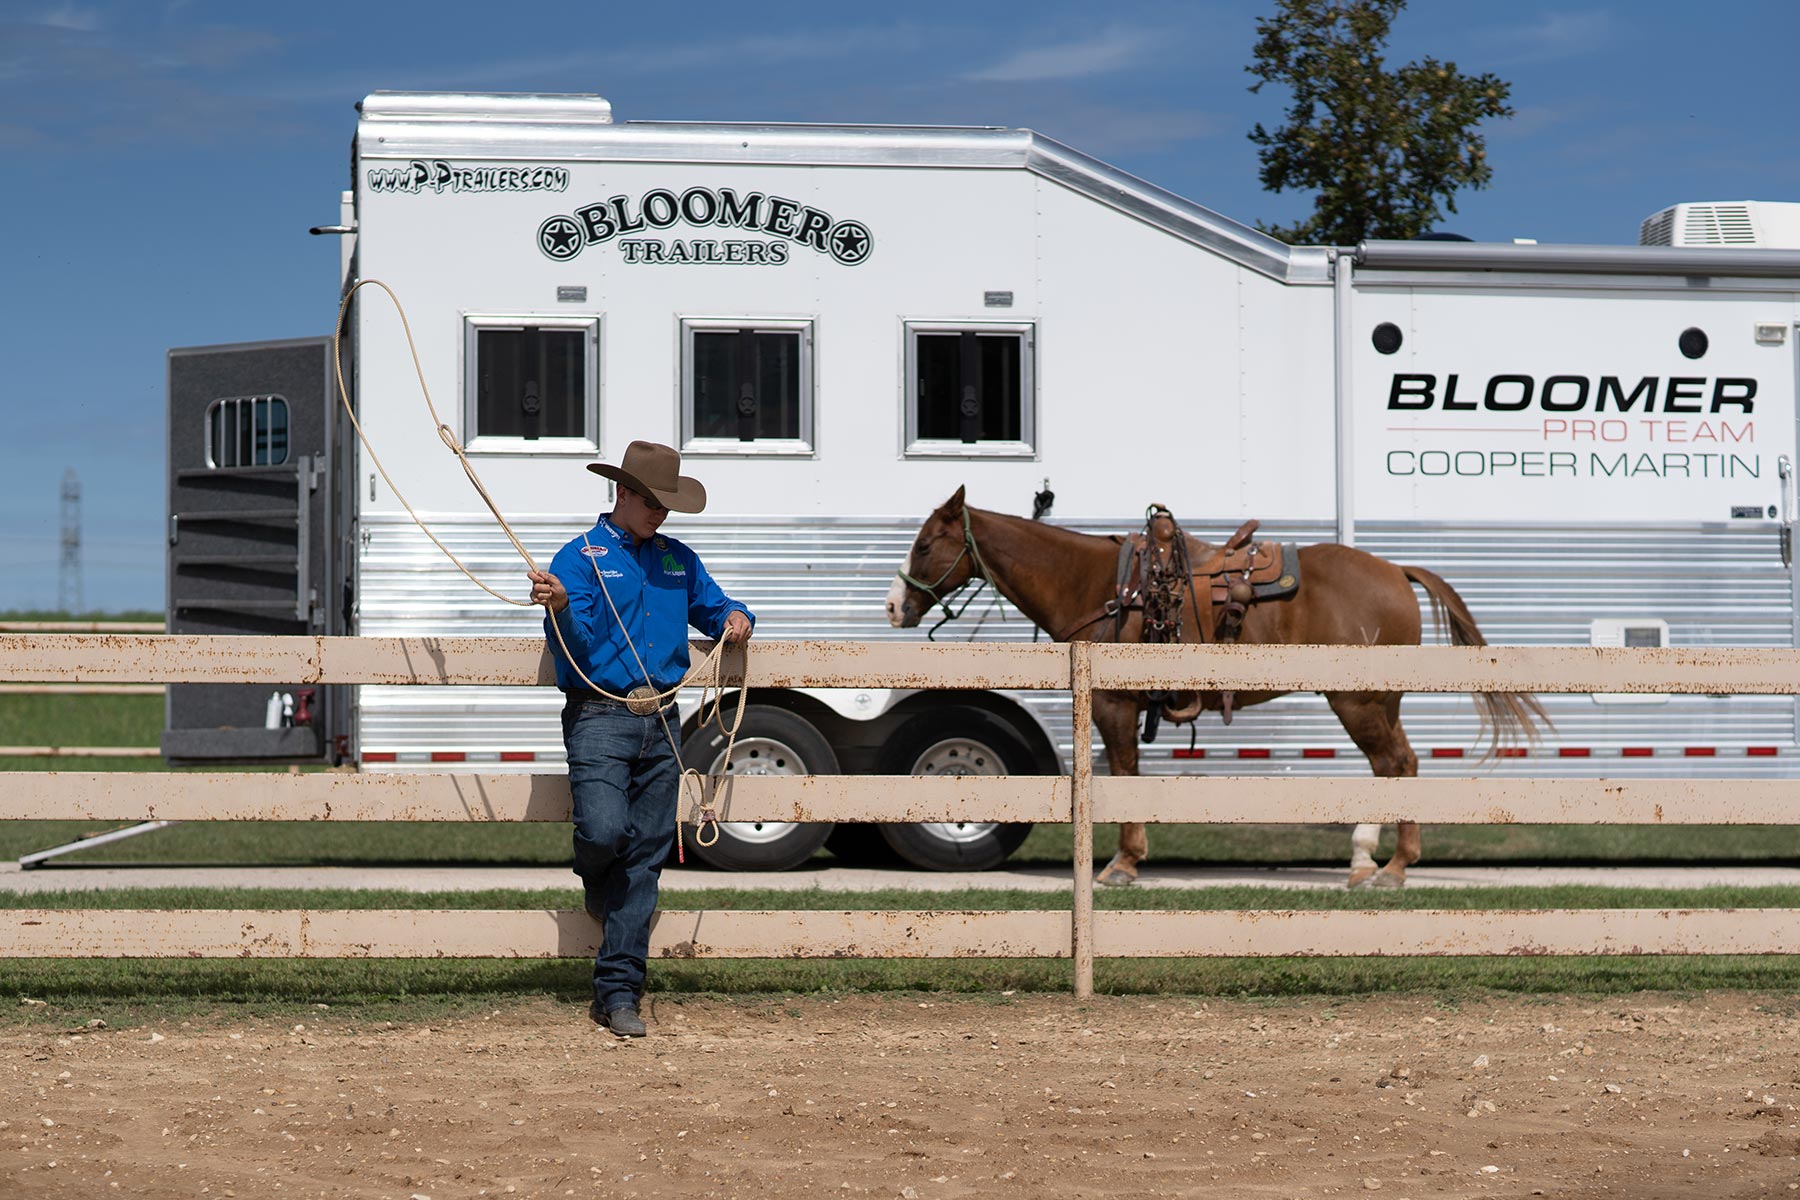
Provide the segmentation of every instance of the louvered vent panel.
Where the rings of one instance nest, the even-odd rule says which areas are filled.
[[[1747,206],[1741,204],[1697,205],[1688,206],[1683,224],[1683,245],[1754,245],[1756,241],[1755,231]]]
[[[1675,212],[1675,208],[1671,206],[1645,219],[1640,226],[1639,244],[1646,246],[1666,246],[1672,244]]]

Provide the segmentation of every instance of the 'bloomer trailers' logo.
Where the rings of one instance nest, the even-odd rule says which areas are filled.
[[[414,160],[404,166],[369,169],[366,180],[375,193],[419,193],[428,189],[439,194],[447,190],[453,193],[527,192],[563,192],[567,189],[569,173],[564,167],[522,165],[508,166],[462,166],[439,160]]]
[[[866,225],[856,220],[836,220],[828,213],[795,200],[751,191],[740,196],[734,189],[695,187],[679,192],[653,188],[635,200],[623,194],[545,219],[537,229],[536,242],[543,255],[561,263],[573,259],[586,247],[617,240],[625,263],[781,265],[789,260],[790,244],[813,249],[848,267],[863,263],[872,255],[873,237]],[[772,235],[765,239],[668,239],[627,235],[667,229],[679,223]]]

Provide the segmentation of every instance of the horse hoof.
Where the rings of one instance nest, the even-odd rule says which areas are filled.
[[[1137,881],[1135,874],[1129,874],[1122,870],[1114,868],[1102,872],[1097,878],[1096,882],[1110,887],[1134,885]]]
[[[1361,868],[1352,872],[1345,885],[1347,890],[1355,890],[1364,888],[1368,886],[1375,873],[1374,868]]]
[[[1383,870],[1379,872],[1371,879],[1369,886],[1381,889],[1399,889],[1404,887],[1406,880],[1403,874]]]

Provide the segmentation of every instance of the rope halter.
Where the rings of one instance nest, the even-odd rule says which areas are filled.
[[[962,511],[963,525],[963,545],[961,551],[934,583],[927,584],[902,570],[896,571],[897,577],[906,584],[926,593],[934,604],[941,607],[945,615],[928,631],[927,638],[934,641],[937,630],[950,621],[962,615],[980,594],[981,590],[991,581],[991,577],[973,533],[970,510],[965,506]],[[975,565],[970,577],[980,581],[975,591],[971,593],[960,610],[952,610],[947,598],[964,584],[941,591],[942,586],[966,558],[972,558]]]

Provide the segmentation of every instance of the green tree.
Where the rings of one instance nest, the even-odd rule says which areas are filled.
[[[1456,189],[1484,187],[1491,177],[1483,139],[1474,129],[1484,119],[1511,116],[1510,84],[1491,74],[1465,75],[1453,64],[1428,57],[1389,71],[1384,58],[1391,24],[1406,0],[1277,0],[1277,14],[1257,20],[1253,94],[1270,82],[1285,85],[1293,96],[1284,125],[1271,132],[1258,123],[1248,137],[1259,147],[1260,180],[1266,190],[1317,189],[1313,215],[1290,226],[1259,226],[1289,243],[1352,245],[1366,238],[1405,239],[1429,231],[1445,209],[1454,213]]]

